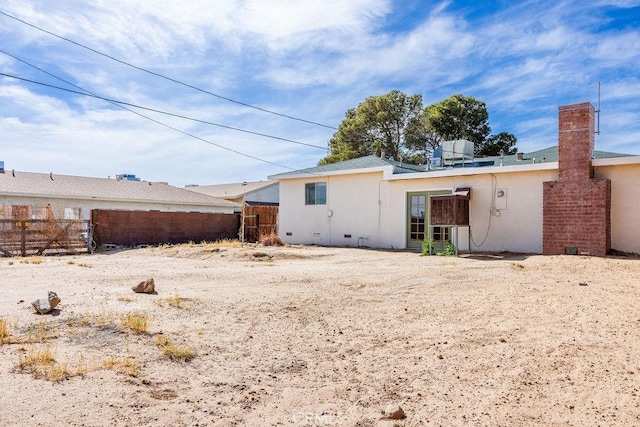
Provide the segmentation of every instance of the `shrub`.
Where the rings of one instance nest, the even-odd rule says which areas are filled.
[[[261,235],[261,236],[258,242],[264,246],[284,246],[285,244],[276,233],[271,233],[269,234]]]
[[[155,340],[156,344],[162,351],[165,356],[172,360],[177,361],[177,360],[188,361],[194,358],[195,354],[191,348],[187,346],[181,346],[177,345],[168,337],[162,335],[158,335]]]
[[[122,325],[128,328],[132,331],[137,334],[142,334],[147,332],[148,328],[148,317],[146,313],[135,311],[137,312],[129,313],[125,314],[122,318]]]
[[[429,239],[425,239],[422,244],[422,250],[421,255],[424,256],[433,254],[434,244],[433,240]]]

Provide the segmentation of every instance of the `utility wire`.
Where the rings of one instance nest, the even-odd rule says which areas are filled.
[[[279,167],[293,171],[299,171],[299,169],[293,168],[273,162],[254,156],[235,150],[213,142],[197,136],[164,123],[119,104],[111,101],[107,101],[118,107],[144,118],[157,124],[206,143],[236,154]],[[89,91],[78,86],[39,67],[8,53],[4,51],[0,50],[3,53],[27,65],[52,77],[91,95],[97,96]]]
[[[74,90],[32,80],[0,72],[0,76],[3,76],[30,83],[47,87],[72,93],[85,96],[99,99],[113,103],[128,106],[161,114],[201,123],[215,126],[236,131],[278,140],[320,149],[325,151],[327,147],[305,143],[284,138],[243,129],[216,123],[168,112],[131,103],[108,98],[93,94]],[[0,49],[0,52],[12,56]]]
[[[42,28],[0,10],[0,14],[55,37],[95,53],[127,66],[181,85],[212,96],[240,105],[258,110],[267,113],[290,119],[331,129],[337,129],[336,127],[327,125],[277,112],[222,96],[195,86],[164,75],[138,66],[104,53],[85,45]]]

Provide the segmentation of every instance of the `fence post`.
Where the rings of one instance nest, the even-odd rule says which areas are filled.
[[[22,257],[26,257],[26,221],[20,221],[21,237],[21,253]]]

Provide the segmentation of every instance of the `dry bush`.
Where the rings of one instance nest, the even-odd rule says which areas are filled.
[[[10,337],[11,335],[6,321],[4,318],[0,318],[0,344],[8,343],[10,341]]]
[[[109,357],[103,362],[103,367],[109,369],[113,369],[121,373],[125,373],[133,377],[137,377],[139,373],[140,365],[136,360],[129,358],[123,358]]]
[[[214,242],[211,244],[215,247],[228,247],[226,248],[233,247],[241,247],[242,243],[237,239],[222,239]]]
[[[181,298],[177,292],[171,297],[166,298],[167,305],[168,304],[176,308],[183,308],[182,303],[183,299]]]
[[[194,351],[190,347],[186,346],[180,346],[175,344],[170,338],[163,335],[158,335],[155,340],[156,344],[162,351],[165,356],[172,360],[177,361],[177,360],[188,361],[195,357]]]
[[[122,326],[126,327],[136,334],[142,334],[147,332],[148,328],[148,315],[145,313],[136,311],[134,312],[125,314],[122,318]]]
[[[66,364],[59,364],[55,363],[55,351],[49,344],[46,347],[37,349],[32,348],[24,356],[20,355],[16,369],[20,371],[27,371],[35,378],[44,378],[48,380],[57,381],[67,378],[68,370]]]
[[[285,246],[285,244],[276,233],[271,233],[269,234],[261,235],[259,241],[259,243],[263,245],[264,246]]]

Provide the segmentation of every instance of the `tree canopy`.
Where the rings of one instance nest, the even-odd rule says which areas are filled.
[[[344,119],[329,142],[331,153],[319,163],[326,164],[372,154],[380,156],[384,152],[387,157],[398,160],[406,154],[408,147],[416,144],[425,133],[420,119],[422,111],[422,100],[421,95],[415,95],[409,96],[399,91],[393,91],[385,95],[369,97],[354,109],[349,109],[346,113]]]
[[[380,156],[383,152],[386,157],[411,163],[422,163],[443,140],[467,139],[474,143],[476,155],[497,155],[501,149],[506,154],[515,154],[517,138],[512,134],[505,132],[490,136],[491,129],[488,123],[488,113],[485,102],[458,94],[432,105],[423,108],[421,95],[407,95],[399,91],[392,91],[386,95],[374,96],[365,99],[358,107],[350,109],[345,113],[345,117],[329,142],[331,153],[319,162],[320,165],[371,155]]]

